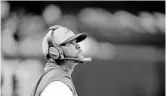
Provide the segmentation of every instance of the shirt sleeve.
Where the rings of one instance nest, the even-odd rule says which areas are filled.
[[[72,93],[72,92],[68,86],[64,83],[60,81],[55,81],[51,83],[50,83],[44,90],[41,94],[41,96],[73,96]]]

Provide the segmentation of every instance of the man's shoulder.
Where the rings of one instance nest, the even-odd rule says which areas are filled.
[[[49,96],[47,95],[52,96],[52,94],[57,95],[55,96],[60,96],[58,95],[63,96],[72,96],[72,91],[70,89],[64,82],[60,81],[54,81],[52,82],[46,86],[46,87],[42,93],[42,95],[40,96]]]

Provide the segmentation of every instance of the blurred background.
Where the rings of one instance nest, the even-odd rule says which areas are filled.
[[[100,2],[98,1],[94,2],[90,1],[78,2],[75,1],[71,2],[67,1],[63,2],[57,1],[56,2],[50,1],[1,1],[1,96],[30,96],[31,91],[38,78],[42,74],[44,65],[45,65],[46,61],[42,52],[42,38],[46,35],[48,27],[56,24],[68,27],[70,29],[75,33],[84,32],[88,33],[88,38],[84,41],[80,43],[81,46],[85,55],[93,58],[92,62],[82,65],[76,66],[76,67],[72,75],[76,89],[79,95],[80,96],[165,96],[165,1],[131,2],[110,2],[106,1]]]

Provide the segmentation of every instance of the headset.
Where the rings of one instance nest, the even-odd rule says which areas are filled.
[[[51,34],[51,38],[48,39],[48,44],[49,46],[48,51],[48,55],[52,57],[53,59],[58,60],[58,59],[61,60],[72,60],[76,62],[81,63],[90,62],[91,61],[91,57],[87,57],[82,59],[78,58],[70,57],[71,58],[67,57],[69,58],[64,58],[64,52],[62,48],[60,47],[62,46],[52,42],[54,37],[53,36],[53,31],[57,29],[52,29]],[[49,30],[51,30],[50,28]]]

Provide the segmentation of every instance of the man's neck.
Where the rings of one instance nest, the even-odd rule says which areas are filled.
[[[55,65],[60,67],[61,69],[62,67],[62,71],[63,70],[69,74],[71,75],[74,69],[74,67],[78,64],[71,61],[65,61],[57,62],[53,59],[51,58],[47,61],[54,64],[55,64]]]

